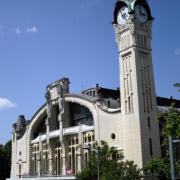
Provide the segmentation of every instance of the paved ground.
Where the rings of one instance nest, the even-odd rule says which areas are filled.
[[[5,180],[75,180],[75,177],[73,176],[63,176],[61,177],[47,177],[39,178],[41,177],[31,178],[17,178],[19,177],[15,178],[9,178]]]

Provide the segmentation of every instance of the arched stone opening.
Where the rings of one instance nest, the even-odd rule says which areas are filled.
[[[70,125],[73,126],[78,126],[80,124],[88,125],[90,126],[94,125],[94,121],[93,116],[89,109],[86,107],[77,103],[69,103],[70,111]]]

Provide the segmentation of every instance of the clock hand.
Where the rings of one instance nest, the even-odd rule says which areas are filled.
[[[147,15],[143,13],[142,8],[141,6],[140,8],[140,14],[144,16],[145,16]]]
[[[142,15],[142,6],[140,6],[140,12]]]
[[[124,20],[126,17],[126,13],[121,13],[121,15],[123,18]]]
[[[124,20],[124,13],[121,12],[121,15]]]
[[[146,16],[146,14],[142,13],[141,14],[142,16]]]

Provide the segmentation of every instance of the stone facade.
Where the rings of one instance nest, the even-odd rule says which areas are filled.
[[[140,167],[143,167],[146,161],[152,157],[149,153],[149,141],[152,141],[152,146],[156,147],[153,151],[153,155],[160,155],[160,143],[157,139],[159,136],[158,122],[156,122],[157,110],[157,106],[155,93],[152,62],[151,47],[151,21],[143,25],[138,22],[134,21],[133,19],[129,19],[126,26],[122,27],[118,25],[114,25],[115,29],[116,36],[116,40],[120,50],[119,57],[120,68],[121,94],[121,106],[122,122],[122,126],[127,128],[122,128],[123,138],[123,147],[125,156],[130,157],[130,159],[134,159]],[[152,128],[148,128],[148,119],[150,119]]]
[[[81,171],[81,169],[85,166],[88,159],[89,150],[84,150],[82,146],[91,145],[97,140],[98,144],[101,140],[106,140],[110,146],[116,146],[121,152],[122,148],[121,139],[122,139],[121,132],[121,121],[119,120],[121,116],[118,99],[103,97],[99,97],[98,95],[90,96],[86,90],[83,94],[73,94],[69,93],[69,81],[67,78],[63,78],[48,86],[46,94],[47,103],[40,108],[35,114],[30,121],[25,121],[24,116],[21,115],[14,125],[12,141],[12,162],[11,177],[22,176],[24,177],[29,176],[52,176],[74,174]],[[26,126],[22,126],[22,133],[20,134],[17,130],[21,125],[18,120],[22,117],[24,119]],[[95,88],[92,88],[92,91],[99,91],[99,87]],[[115,134],[116,138],[112,139],[112,134]],[[110,104],[112,104],[113,108],[112,109]]]
[[[149,16],[146,23],[138,22],[131,13],[126,23],[122,25],[117,23],[117,19],[118,10],[125,6],[125,1],[117,1],[114,14],[114,25],[116,40],[119,50],[120,78],[121,83],[120,90],[113,90],[102,88],[97,85],[93,88],[86,90],[79,94],[73,94],[69,92],[69,78],[63,78],[47,86],[45,95],[46,99],[46,103],[37,111],[30,121],[26,121],[22,114],[13,126],[12,141],[12,161],[11,178],[22,177],[59,177],[69,175],[73,175],[80,171],[85,167],[90,152],[82,147],[91,145],[95,142],[106,141],[111,146],[117,148],[118,152],[123,152],[125,159],[134,160],[137,165],[141,168],[145,165],[146,161],[161,154],[159,128],[156,118],[158,109],[155,92],[152,61],[151,42],[151,31],[152,21],[149,7],[146,2],[143,6],[148,10]],[[134,8],[136,0],[133,5],[128,7]]]

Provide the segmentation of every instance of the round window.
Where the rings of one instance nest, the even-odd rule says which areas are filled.
[[[116,137],[115,133],[112,133],[111,136],[112,139],[114,140]]]

